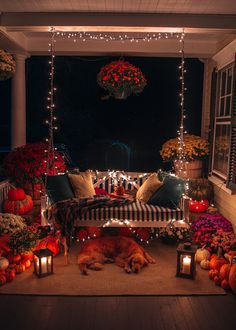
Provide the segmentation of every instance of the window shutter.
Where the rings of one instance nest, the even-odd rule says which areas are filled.
[[[229,169],[228,174],[227,187],[231,189],[232,191],[236,192],[236,54],[235,56],[233,78],[233,86],[232,105],[232,109],[231,130],[231,135],[230,150]]]
[[[209,156],[208,171],[209,173],[212,169],[212,165],[213,149],[214,129],[215,118],[216,106],[216,102],[217,82],[217,73],[216,68],[214,68],[212,73],[211,84],[211,89],[210,108],[210,117],[209,132],[208,137],[210,148]]]

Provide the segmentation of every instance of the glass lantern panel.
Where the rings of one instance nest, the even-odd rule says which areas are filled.
[[[181,265],[180,269],[181,273],[190,275],[191,273],[191,256],[189,255],[182,254],[181,257],[181,261],[180,259],[181,264],[179,265]]]

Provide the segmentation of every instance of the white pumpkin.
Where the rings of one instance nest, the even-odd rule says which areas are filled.
[[[197,263],[199,263],[203,260],[209,260],[210,258],[210,253],[207,249],[203,248],[199,248],[199,250],[198,248],[195,255],[195,259]]]
[[[206,259],[202,260],[201,259],[200,266],[201,268],[205,270],[209,270],[210,268],[210,261]]]
[[[9,264],[9,263],[8,259],[4,258],[5,257],[0,257],[0,270],[4,270],[8,268]]]

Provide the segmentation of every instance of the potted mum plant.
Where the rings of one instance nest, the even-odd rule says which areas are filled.
[[[110,63],[101,68],[100,72],[98,73],[97,78],[98,85],[104,89],[109,93],[108,97],[112,96],[117,99],[126,99],[129,95],[134,94],[136,95],[142,92],[143,89],[146,85],[146,80],[141,70],[128,62],[123,60],[118,60]]]
[[[184,174],[180,173],[179,168],[180,166],[178,158],[179,158],[179,142],[178,138],[174,138],[169,140],[164,143],[160,152],[161,158],[162,156],[163,161],[168,162],[173,162],[176,174],[185,178],[195,179],[196,178],[200,178],[202,174],[203,160],[208,156],[209,152],[209,144],[207,140],[195,135],[187,134],[184,137],[184,149],[185,165],[184,163],[185,170]]]
[[[1,81],[6,80],[12,77],[15,72],[15,68],[16,66],[14,58],[8,53],[5,51],[1,49],[0,50],[0,79]]]
[[[7,175],[18,185],[24,189],[27,194],[31,195],[33,199],[40,199],[40,193],[44,188],[43,182],[44,182],[43,178],[46,172],[49,175],[54,175],[58,173],[63,173],[66,169],[66,165],[62,154],[55,150],[55,166],[56,170],[51,168],[47,169],[46,159],[46,155],[45,150],[47,150],[47,144],[43,143],[33,143],[17,148],[13,150],[5,157],[4,162],[4,167]]]

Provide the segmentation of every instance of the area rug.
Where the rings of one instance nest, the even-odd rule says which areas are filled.
[[[138,274],[126,274],[123,269],[113,264],[106,264],[102,271],[90,271],[88,276],[81,275],[76,262],[78,249],[78,243],[73,244],[70,255],[70,264],[66,265],[62,254],[58,256],[54,259],[54,274],[44,278],[37,278],[33,272],[33,266],[23,273],[17,276],[12,282],[0,287],[0,293],[9,294],[44,295],[94,296],[149,295],[222,295],[226,292],[208,279],[208,272],[201,269],[197,264],[197,271],[195,280],[179,278],[176,277],[176,247],[153,241],[150,246],[144,246],[147,250],[158,262],[154,265],[149,265]]]

